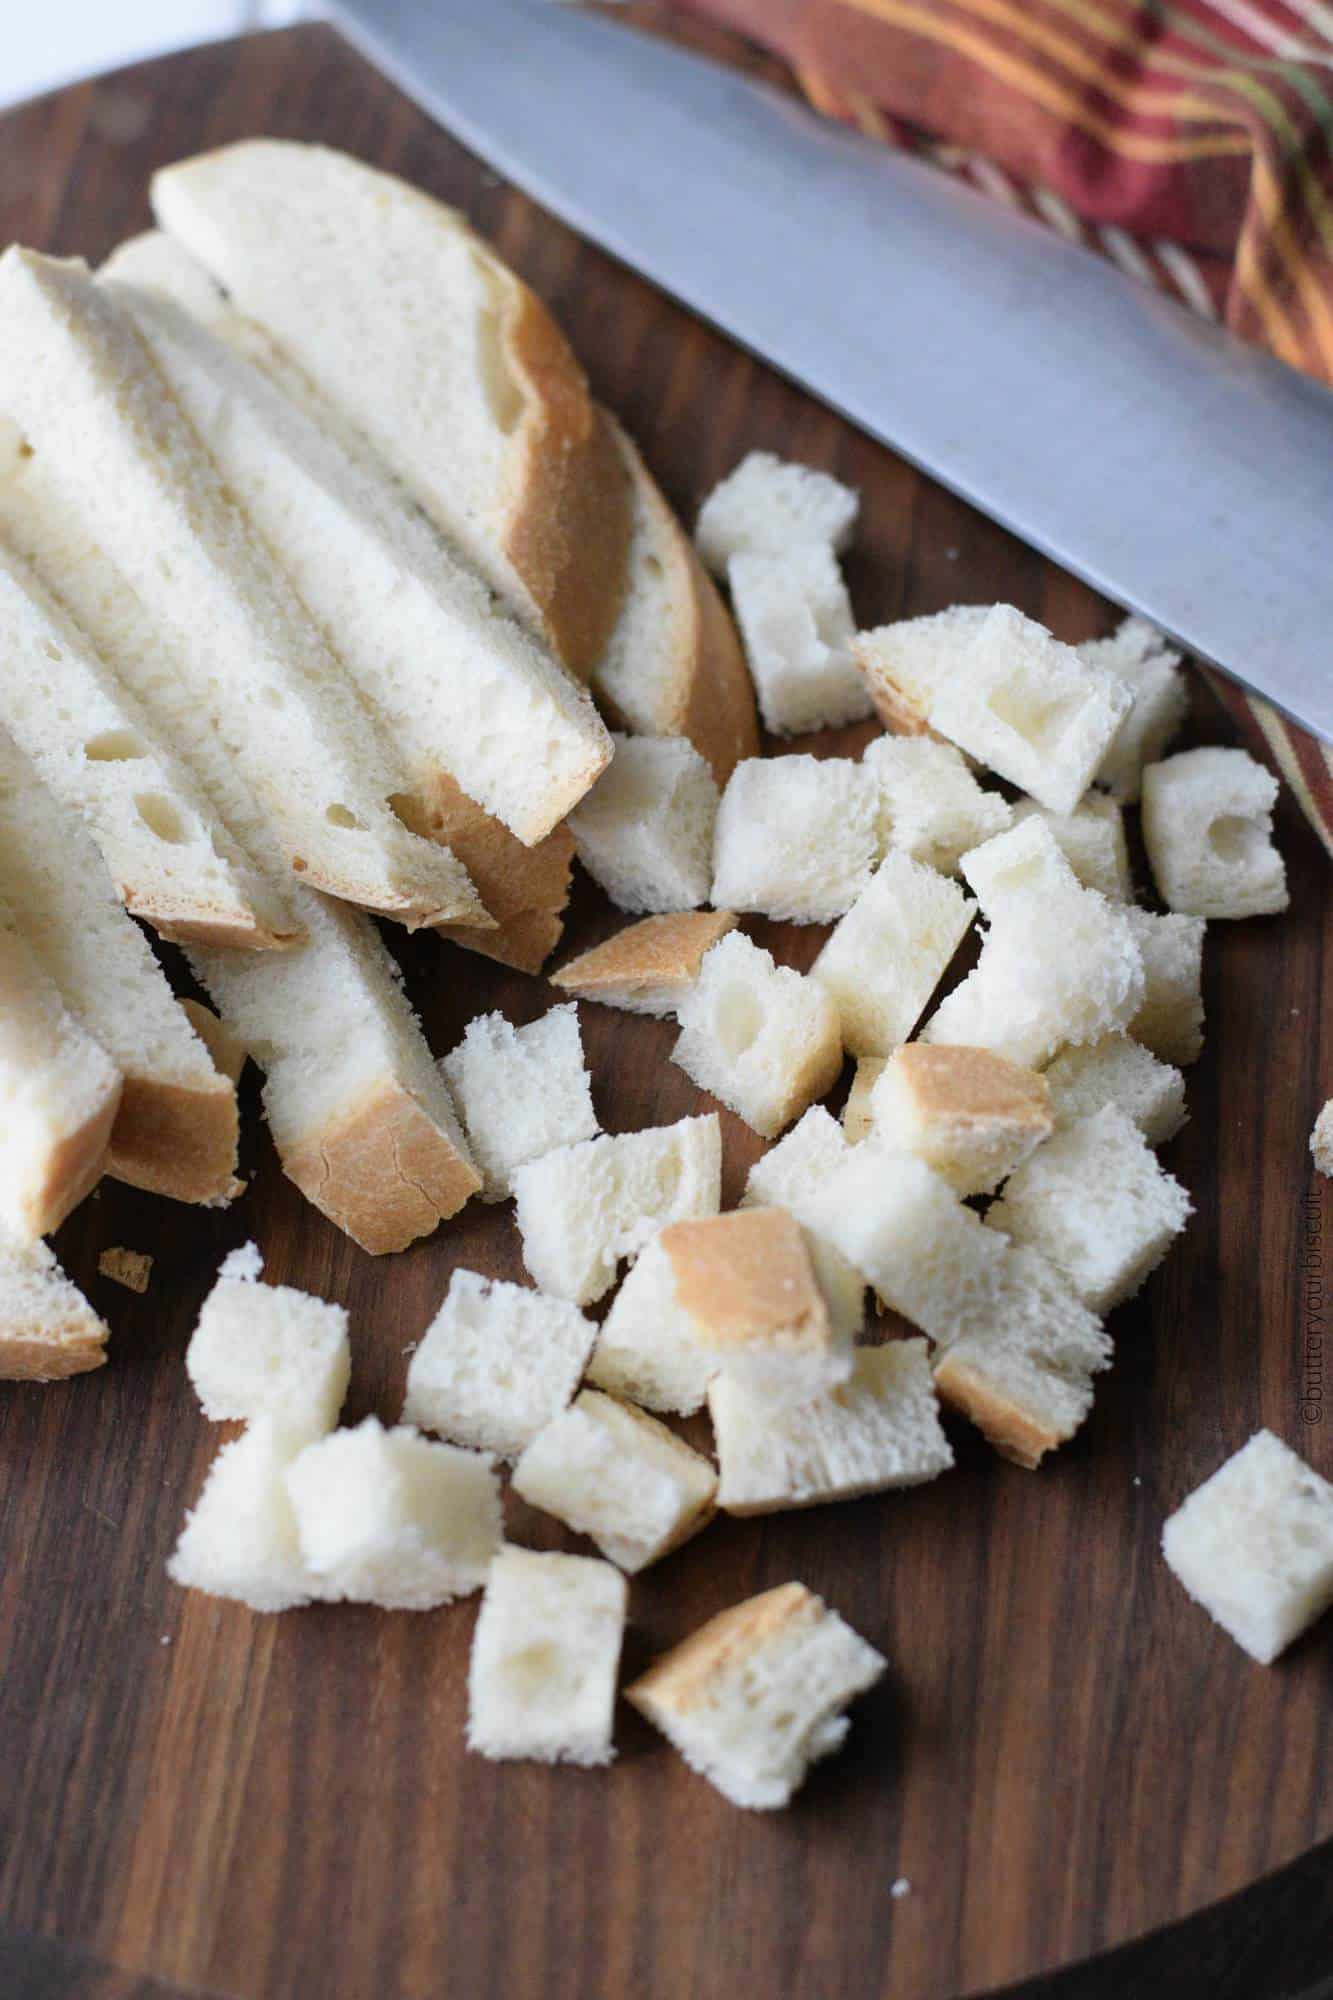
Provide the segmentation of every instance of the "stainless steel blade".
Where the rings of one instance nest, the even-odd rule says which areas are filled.
[[[1328,738],[1333,738],[1333,395],[1049,232],[926,167],[822,121],[782,95],[677,48],[551,0],[338,0],[333,13],[367,54],[461,139],[539,201],[1037,548]]]

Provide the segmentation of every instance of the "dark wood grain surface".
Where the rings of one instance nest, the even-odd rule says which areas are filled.
[[[918,1492],[762,1521],[721,1522],[633,1586],[630,1667],[736,1598],[794,1576],[817,1588],[889,1657],[887,1682],[858,1709],[850,1745],[782,1816],[735,1812],[626,1710],[611,1773],[490,1765],[463,1754],[465,1675],[475,1604],[421,1616],[329,1607],[268,1619],[170,1587],[163,1563],[217,1441],[187,1390],[180,1355],[221,1253],[253,1235],[273,1276],[347,1304],[356,1332],[350,1415],[397,1416],[407,1362],[457,1263],[522,1276],[510,1212],[478,1205],[407,1254],[373,1261],[335,1232],[281,1177],[247,1086],[246,1197],[229,1213],[190,1212],[108,1183],[64,1228],[56,1247],[115,1330],[109,1368],[61,1387],[0,1387],[0,1980],[4,1994],[359,1999],[365,1996],[801,1996],[936,2000],[1031,1978],[1180,1920],[1293,1861],[1333,1834],[1331,1629],[1319,1630],[1273,1670],[1258,1669],[1183,1596],[1156,1552],[1165,1513],[1262,1423],[1333,1475],[1330,1425],[1302,1421],[1307,1229],[1320,1223],[1324,1282],[1333,1274],[1333,1190],[1310,1173],[1307,1131],[1333,1080],[1333,1025],[1321,1017],[1321,986],[1332,943],[1327,861],[1285,801],[1279,821],[1294,897],[1285,919],[1212,928],[1207,966],[1208,1048],[1189,1078],[1191,1121],[1169,1157],[1198,1205],[1192,1230],[1136,1304],[1115,1316],[1118,1358],[1084,1434],[1036,1476],[1002,1463],[959,1424],[957,1471]],[[1074,640],[1108,628],[1111,608],[571,235],[484,170],[320,27],[179,55],[53,96],[0,118],[0,236],[95,259],[148,220],[146,180],[160,162],[243,134],[333,141],[461,205],[548,300],[673,499],[686,513],[746,448],[763,445],[827,467],[862,489],[866,512],[848,575],[861,622],[1001,597]],[[1326,1862],[1319,1856],[1148,1958],[1149,1945],[1051,1986],[1062,1993],[1274,1995],[1314,1976],[1329,1938]],[[670,1120],[704,1103],[668,1057],[668,1025],[581,1009],[596,1101],[608,1130]],[[437,1051],[485,1007],[529,1020],[550,1002],[546,987],[421,938],[402,957]],[[158,1261],[142,1299],[96,1277],[97,1251],[112,1244],[150,1251]],[[759,1142],[724,1113],[727,1196],[735,1197]],[[612,920],[585,885],[576,899],[569,941],[590,943]],[[758,926],[789,963],[808,964],[819,935]],[[1230,740],[1230,725],[1199,688],[1195,740]],[[559,1527],[512,1507],[512,1534],[561,1547]],[[1280,1908],[1301,1956],[1261,1931]]]

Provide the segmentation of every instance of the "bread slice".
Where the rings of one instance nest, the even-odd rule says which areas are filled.
[[[956,671],[961,654],[988,614],[989,606],[956,606],[941,612],[857,633],[851,641],[852,659],[865,682],[874,709],[887,728],[899,736],[936,735],[929,718],[932,702],[947,678]]]
[[[687,737],[705,759],[718,785],[723,787],[739,760],[759,754],[759,736],[754,693],[734,626],[717,590],[632,442],[610,414],[603,411],[630,481],[633,515],[625,598],[611,636],[592,670],[591,689],[616,728],[637,734]]]
[[[846,586],[836,556],[826,544],[804,543],[780,551],[735,554],[727,566],[728,583],[764,725],[774,734],[792,735],[862,720],[872,711],[870,698],[852,657],[853,620]]]
[[[550,984],[574,997],[660,1018],[676,1012],[697,981],[705,953],[737,925],[735,914],[725,911],[673,912],[645,918],[616,932],[611,938],[572,959],[550,976]]]
[[[1310,1150],[1316,1170],[1326,1176],[1333,1177],[1333,1098],[1323,1106],[1315,1121],[1310,1138]]]
[[[234,1085],[238,1083],[249,1054],[238,1037],[213,1010],[202,1002],[188,996],[180,999],[181,1009],[208,1051],[216,1069]]]
[[[1014,819],[1017,824],[1036,814],[1044,820],[1080,883],[1113,899],[1132,901],[1133,888],[1121,806],[1112,798],[1094,789],[1089,791],[1071,814],[1054,814],[1030,800],[1020,800],[1014,808]]]
[[[850,540],[859,513],[859,495],[824,471],[753,450],[707,495],[698,517],[694,536],[702,559],[716,576],[723,577],[733,556],[755,553],[783,556],[796,547],[814,543],[840,553]]]
[[[302,1556],[296,1516],[286,1484],[286,1473],[309,1440],[306,1433],[288,1428],[272,1417],[259,1417],[217,1453],[166,1567],[168,1575],[177,1585],[243,1603],[256,1612],[274,1613],[304,1605],[324,1593]]]
[[[679,1006],[680,1034],[670,1057],[702,1089],[710,1092],[764,1137],[773,1138],[834,1084],[843,1064],[836,1005],[821,985],[788,967],[777,967],[771,956],[738,931],[730,932],[705,955],[695,987]]]
[[[748,760],[736,766],[718,807],[713,847],[711,900],[715,906],[802,923],[832,922],[847,910],[868,885],[878,856],[877,791],[862,767],[849,759],[796,756]]]
[[[217,1068],[176,1000],[145,936],[123,909],[91,839],[46,790],[21,752],[0,732],[0,898],[6,901],[39,963],[84,1031],[98,1042],[123,1079],[104,1165],[109,1174],[150,1191],[193,1203],[226,1200],[235,1190],[238,1119],[235,1087]],[[240,963],[278,963],[286,953],[233,953]]]
[[[50,1249],[41,1241],[24,1242],[4,1232],[0,1234],[0,1379],[50,1383],[103,1366],[109,1329],[61,1269]]]
[[[1131,687],[1135,699],[1098,768],[1095,781],[1122,804],[1135,803],[1140,796],[1143,767],[1161,759],[1183,723],[1189,707],[1188,684],[1177,652],[1171,649],[1160,633],[1145,621],[1131,615],[1107,638],[1086,643],[1077,649],[1086,662],[1111,673]]]
[[[709,1380],[717,1370],[718,1358],[698,1340],[694,1323],[678,1302],[674,1270],[658,1234],[646,1243],[621,1283],[599,1332],[586,1372],[591,1385],[652,1411],[690,1415],[702,1408]]]
[[[1178,1068],[1162,1062],[1130,1036],[1113,1033],[1093,1043],[1063,1051],[1045,1072],[1055,1124],[1062,1127],[1114,1104],[1126,1114],[1154,1148],[1166,1142],[1180,1130],[1186,1119],[1184,1079]]]
[[[1142,1002],[1128,1023],[1128,1032],[1164,1062],[1185,1066],[1197,1059],[1203,1048],[1204,1007],[1202,973],[1205,919],[1175,913],[1159,914],[1131,907],[1127,914],[1144,966],[1144,992]]]
[[[708,1399],[715,1432],[720,1474],[718,1504],[727,1513],[751,1515],[826,1503],[923,1483],[953,1464],[953,1453],[943,1433],[924,1340],[892,1340],[880,1346],[857,1350],[849,1378],[803,1403],[777,1405],[752,1384],[721,1373],[709,1386]]]
[[[739,1808],[766,1810],[784,1807],[803,1783],[811,1764],[841,1748],[849,1727],[842,1710],[883,1675],[887,1663],[815,1595],[797,1582],[761,1594],[718,1615],[657,1661],[626,1692],[627,1699],[674,1744],[687,1763]]]
[[[594,1766],[611,1763],[616,1683],[629,1592],[623,1574],[602,1560],[505,1546],[492,1562],[473,1639],[469,1673],[468,1749],[487,1757]]]
[[[1284,861],[1271,839],[1273,810],[1280,789],[1274,775],[1242,749],[1210,747],[1181,752],[1143,771],[1142,824],[1144,842],[1156,887],[1170,910],[1199,917],[1232,919],[1279,912],[1289,907]]]
[[[823,1106],[812,1106],[782,1139],[755,1162],[748,1176],[740,1206],[777,1205],[793,1213],[806,1231],[815,1272],[835,1325],[856,1335],[863,1325],[865,1281],[814,1221],[817,1194],[830,1177],[852,1153],[843,1130]]]
[[[1270,1431],[1260,1430],[1182,1503],[1165,1524],[1161,1546],[1167,1563],[1187,1591],[1255,1660],[1268,1665],[1333,1603],[1333,1487]]]
[[[665,1556],[703,1528],[713,1515],[717,1481],[711,1464],[656,1419],[596,1390],[583,1390],[570,1407],[547,1424],[529,1444],[514,1469],[513,1490],[530,1505],[555,1516],[577,1532],[588,1535],[611,1561],[632,1575]]]
[[[872,1137],[879,1146],[920,1157],[961,1196],[991,1193],[1054,1129],[1050,1087],[1045,1078],[987,1050],[909,1043],[894,1051],[871,1095]]]
[[[875,1056],[863,1056],[858,1059],[842,1115],[842,1130],[849,1144],[857,1144],[870,1135],[873,1125],[871,1104],[874,1087],[885,1066],[887,1058]]]
[[[472,952],[529,973],[538,972],[560,939],[569,892],[575,845],[566,825],[559,826],[533,847],[526,846],[497,819],[484,812],[447,773],[438,770],[420,782],[417,829],[450,849],[466,869],[496,927],[435,925],[438,934]]]
[[[457,1443],[510,1460],[518,1458],[537,1433],[566,1407],[575,1393],[596,1336],[596,1327],[568,1302],[459,1268],[453,1272],[446,1298],[417,1346],[409,1366],[403,1421]]]
[[[835,1005],[843,1047],[853,1055],[886,1056],[910,1035],[971,926],[976,907],[955,882],[896,850],[887,854],[859,897],[838,923],[811,968],[810,978],[827,992]]]
[[[329,148],[256,138],[180,162],[155,175],[151,193],[157,221],[224,286],[238,310],[264,325],[286,353],[364,435],[442,534],[459,545],[493,586],[582,679],[601,655],[620,608],[631,528],[628,483],[610,431],[599,422],[582,372],[544,306],[460,216],[412,186]]]
[[[125,906],[169,938],[263,949],[292,941],[299,927],[279,891],[244,854],[187,768],[158,734],[148,716],[24,560],[0,542],[0,641],[8,666],[0,681],[0,723],[23,749],[43,781],[67,809],[79,816],[94,840]]]
[[[155,366],[130,318],[84,268],[11,247],[0,261],[0,338],[9,361],[2,407],[21,433],[29,454],[5,482],[16,490],[4,519],[23,554],[30,492],[45,488],[47,523],[55,538],[35,566],[59,596],[62,571],[76,565],[84,538],[101,548],[163,634],[173,669],[164,675],[158,656],[116,663],[157,723],[203,775],[225,754],[260,802],[292,869],[320,887],[414,924],[436,921],[488,921],[459,862],[407,830],[390,803],[405,787],[403,770],[291,586],[236,504]]]
[[[701,754],[684,737],[633,737],[616,735],[614,761],[567,819],[580,861],[616,905],[628,911],[658,913],[692,909],[709,900],[714,826],[718,804],[717,786]]]
[[[527,1025],[515,1029],[499,1012],[474,1018],[457,1047],[442,1060],[441,1067],[460,1112],[473,1156],[483,1175],[482,1199],[499,1201],[511,1194],[514,1170],[554,1148],[594,1137],[599,1130],[583,1055],[576,1007],[571,1004],[554,1008]]]
[[[879,843],[882,852],[893,848],[945,874],[955,874],[962,854],[1003,832],[1010,825],[1014,810],[999,793],[981,788],[961,753],[952,745],[925,735],[885,735],[868,744],[861,764],[877,786]]]
[[[186,1369],[206,1417],[213,1421],[250,1421],[267,1415],[284,1428],[313,1437],[329,1432],[337,1421],[351,1376],[347,1311],[295,1288],[260,1283],[254,1256],[243,1250],[225,1259],[201,1311],[186,1351]]]

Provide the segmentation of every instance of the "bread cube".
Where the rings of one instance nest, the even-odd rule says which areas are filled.
[[[1193,1206],[1185,1190],[1160,1164],[1140,1131],[1118,1106],[1110,1105],[1061,1129],[1012,1175],[986,1219],[996,1228],[1038,1249],[1063,1271],[1084,1303],[1101,1316],[1138,1291],[1183,1229]]]
[[[941,1428],[925,1340],[909,1339],[858,1349],[849,1378],[803,1403],[776,1403],[752,1383],[720,1373],[709,1386],[708,1399],[715,1432],[720,1478],[717,1503],[725,1512],[748,1515],[805,1507],[923,1483],[952,1465],[953,1453]]]
[[[404,1423],[437,1433],[452,1442],[508,1460],[516,1459],[537,1432],[573,1399],[598,1329],[569,1302],[464,1269],[454,1269],[445,1299],[411,1358],[403,1412]]]
[[[779,1206],[792,1212],[805,1231],[815,1273],[836,1327],[853,1335],[860,1331],[864,1317],[865,1280],[827,1237],[811,1224],[815,1195],[826,1180],[850,1155],[850,1147],[842,1129],[823,1106],[812,1106],[789,1132],[754,1163],[748,1177],[740,1206]]]
[[[612,1739],[617,1677],[628,1595],[625,1577],[610,1564],[593,1558],[538,1552],[510,1545],[501,1549],[490,1567],[473,1640],[469,1673],[468,1749],[491,1759],[605,1765],[615,1757]]]
[[[551,985],[580,999],[660,1018],[674,1013],[697,980],[704,954],[736,925],[736,915],[726,911],[696,911],[645,917],[574,959],[549,977]]]
[[[630,1134],[599,1137],[558,1149],[518,1169],[514,1177],[515,1213],[527,1268],[541,1290],[582,1306],[597,1300],[613,1285],[619,1261],[634,1256],[665,1223],[716,1213],[720,1205],[721,1135],[716,1113]]]
[[[853,659],[864,679],[875,710],[888,729],[900,736],[933,735],[929,709],[944,680],[957,672],[968,645],[991,607],[968,605],[855,634],[851,647]]]
[[[460,1043],[440,1064],[462,1119],[473,1158],[483,1174],[482,1199],[497,1202],[511,1194],[513,1173],[519,1166],[561,1146],[595,1136],[599,1129],[583,1054],[576,1006],[557,1006],[524,1027],[514,1027],[497,1011],[471,1020]]]
[[[842,1115],[843,1133],[849,1144],[857,1144],[869,1136],[873,1123],[871,1104],[873,1089],[886,1064],[886,1057],[863,1056],[858,1059]]]
[[[243,1603],[258,1612],[277,1612],[305,1604],[324,1593],[303,1559],[295,1513],[286,1484],[286,1474],[308,1439],[270,1416],[256,1416],[243,1433],[218,1451],[167,1565],[168,1576],[179,1585]]]
[[[1310,1150],[1316,1170],[1324,1175],[1333,1177],[1333,1099],[1329,1099],[1323,1107],[1316,1120],[1310,1137]]]
[[[1202,985],[1205,920],[1180,914],[1159,914],[1131,907],[1126,913],[1141,955],[1144,973],[1144,991],[1141,1004],[1128,1023],[1128,1032],[1162,1061],[1183,1066],[1196,1060],[1203,1048],[1204,1007]]]
[[[752,451],[713,489],[700,510],[695,533],[696,546],[706,566],[718,577],[725,576],[728,564],[735,555],[755,552],[782,557],[798,546],[816,543],[840,552],[849,541],[859,510],[859,495],[823,471],[780,459],[772,453]]]
[[[1102,792],[1090,791],[1071,814],[1054,814],[1030,800],[1022,800],[1013,808],[1015,824],[1036,816],[1044,821],[1080,883],[1112,899],[1132,901],[1133,887],[1121,806]]]
[[[887,1150],[912,1154],[930,1166],[956,1193],[964,1196],[989,1193],[1054,1130],[1049,1086],[1043,1077],[985,1049],[908,1043],[891,1056],[871,1093],[872,1139]]]
[[[840,1748],[850,1727],[842,1711],[854,1696],[875,1685],[887,1663],[815,1595],[796,1582],[766,1592],[718,1615],[657,1661],[626,1692],[626,1698],[667,1737],[688,1764],[738,1807],[760,1810],[784,1807],[802,1784],[812,1763]]]
[[[895,849],[945,874],[956,874],[961,855],[1008,828],[1014,811],[1000,794],[982,789],[955,746],[925,735],[883,735],[869,744],[861,762],[878,787],[880,849]]]
[[[148,1289],[155,1260],[151,1255],[120,1246],[111,1246],[98,1253],[98,1274],[139,1295],[143,1295]]]
[[[1183,752],[1145,768],[1142,783],[1142,831],[1148,859],[1159,894],[1170,910],[1206,918],[1241,918],[1286,910],[1290,902],[1283,859],[1272,841],[1273,810],[1279,790],[1277,778],[1242,749],[1209,747]]]
[[[928,709],[932,727],[1055,813],[1072,814],[1134,701],[1130,687],[1104,670],[1087,664],[1073,648],[1055,640],[1045,629],[1009,605],[995,605],[969,632],[956,669],[941,680]]]
[[[734,769],[719,806],[714,841],[712,901],[718,907],[804,923],[831,922],[849,908],[869,883],[878,855],[876,787],[862,767],[848,759],[796,755],[743,761]]]
[[[1333,1603],[1333,1487],[1272,1433],[1261,1429],[1183,1502],[1165,1524],[1161,1543],[1166,1562],[1193,1599],[1258,1662],[1269,1664]]]
[[[666,1555],[703,1528],[714,1513],[717,1481],[711,1465],[656,1419],[597,1390],[583,1390],[571,1407],[552,1420],[527,1447],[514,1470],[513,1489],[529,1504],[555,1516],[577,1532],[588,1535],[611,1561],[632,1575]]]
[[[852,1369],[851,1333],[835,1328],[814,1271],[804,1232],[793,1215],[779,1207],[752,1207],[700,1221],[671,1225],[658,1239],[673,1270],[677,1303],[692,1323],[696,1339],[725,1374],[774,1402],[805,1402],[846,1380]]]
[[[259,1283],[258,1253],[249,1245],[247,1251],[226,1259],[200,1314],[186,1351],[186,1369],[206,1417],[213,1421],[251,1420],[267,1414],[308,1440],[333,1428],[351,1377],[347,1310],[292,1288]]]
[[[1045,1071],[1055,1123],[1063,1127],[1113,1104],[1125,1113],[1154,1148],[1178,1133],[1186,1118],[1184,1080],[1179,1068],[1160,1062],[1150,1051],[1125,1034],[1112,1034],[1086,1045],[1066,1049]]]
[[[772,734],[792,735],[860,720],[870,713],[870,698],[849,652],[854,625],[846,588],[836,556],[826,544],[795,544],[779,553],[741,553],[729,560],[727,574],[733,606],[763,723]]]
[[[337,1430],[305,1447],[286,1470],[286,1485],[295,1514],[303,1560],[321,1596],[376,1604],[388,1609],[429,1609],[480,1588],[502,1539],[499,1486],[488,1457],[427,1440],[408,1427],[386,1430],[373,1415],[354,1428]]]
[[[704,758],[685,737],[615,736],[613,760],[566,820],[581,864],[618,907],[631,912],[666,912],[693,909],[709,901],[713,830],[718,804],[717,785]]]
[[[1040,812],[1019,817],[1011,827],[961,856],[959,869],[987,917],[994,921],[1006,904],[1019,897],[1046,897],[1077,889],[1079,882],[1046,814]]]
[[[808,975],[828,992],[836,1006],[842,1043],[851,1054],[886,1056],[910,1035],[970,927],[976,906],[953,881],[899,852],[891,850],[849,912],[837,924]]]
[[[1188,709],[1188,687],[1178,653],[1170,649],[1161,634],[1144,620],[1130,616],[1110,637],[1084,644],[1077,649],[1087,663],[1110,672],[1130,686],[1134,702],[1097,769],[1096,782],[1122,803],[1133,803],[1139,799],[1143,767],[1160,759],[1183,723]]]
[[[699,1342],[693,1322],[677,1301],[675,1274],[658,1235],[646,1244],[625,1277],[602,1324],[587,1370],[588,1380],[597,1388],[652,1411],[691,1415],[703,1406],[708,1383],[718,1368],[718,1357]]]
[[[721,940],[704,958],[698,981],[679,1009],[680,1033],[670,1058],[702,1089],[711,1093],[765,1138],[773,1137],[834,1085],[842,1067],[842,1045],[834,1002],[821,984],[789,968],[777,966],[770,955],[737,930]]]

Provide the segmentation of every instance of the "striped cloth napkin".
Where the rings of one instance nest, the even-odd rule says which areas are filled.
[[[794,82],[815,107],[895,146],[910,149],[1089,248],[1312,376],[1333,383],[1333,0],[667,0],[669,4],[628,9],[649,24],[683,32],[684,15],[729,32],[706,38],[710,52],[756,65],[742,38],[781,61],[780,80]],[[1207,673],[1214,690],[1255,747],[1267,746],[1330,852],[1333,848],[1333,752],[1219,675]]]

